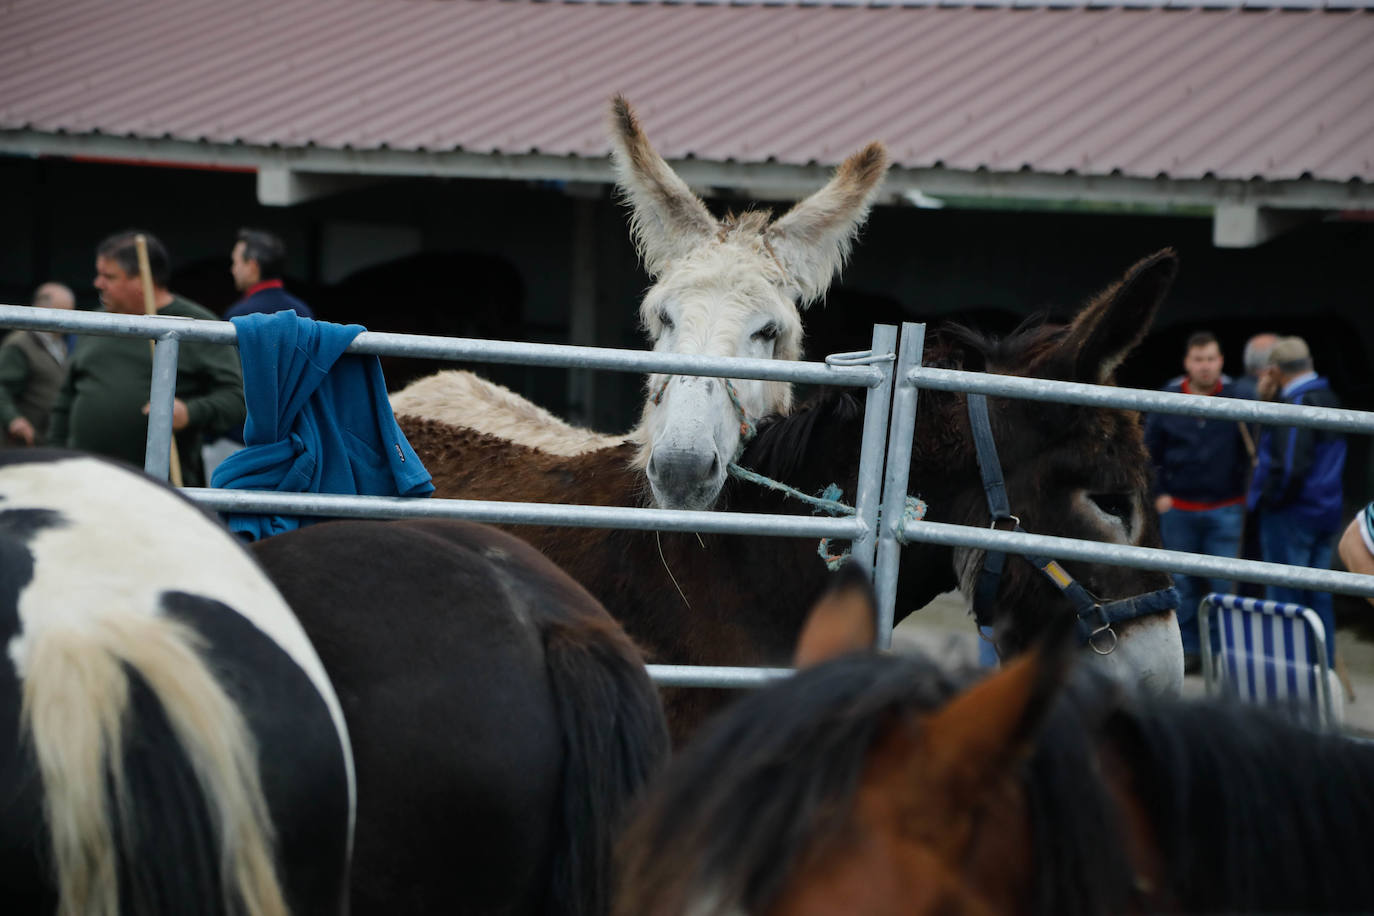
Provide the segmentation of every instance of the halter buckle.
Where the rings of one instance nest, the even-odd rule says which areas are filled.
[[[1110,623],[1104,623],[1103,625],[1092,631],[1088,638],[1088,644],[1097,654],[1105,656],[1112,654],[1118,643],[1118,638]],[[1105,648],[1099,647],[1098,638],[1103,633],[1110,637],[1110,642],[1105,643]],[[1095,609],[1100,609],[1100,604]]]
[[[989,528],[993,530],[1006,530],[1013,531],[1020,526],[1020,518],[1014,515],[1009,515],[1003,518],[993,518],[990,522]],[[1010,522],[1010,527],[1002,529],[998,529],[999,523]]]

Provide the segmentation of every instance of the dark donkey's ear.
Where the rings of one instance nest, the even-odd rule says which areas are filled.
[[[845,564],[833,577],[825,592],[812,608],[803,627],[794,655],[794,665],[799,668],[810,667],[840,655],[874,648],[877,636],[877,614],[876,601],[868,573],[861,564],[851,562]]]
[[[1166,248],[1140,261],[1128,270],[1124,277],[1097,296],[1073,321],[1060,350],[1059,356],[1071,380],[1101,384],[1108,381],[1115,369],[1146,335],[1158,308],[1171,287],[1178,270],[1178,260],[1173,248]]]

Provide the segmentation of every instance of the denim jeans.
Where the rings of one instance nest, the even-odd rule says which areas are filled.
[[[1261,526],[1261,541],[1264,561],[1324,570],[1330,568],[1335,531],[1319,530],[1282,511],[1265,511]],[[1321,619],[1326,632],[1326,643],[1328,663],[1334,664],[1335,631],[1332,595],[1328,592],[1316,591],[1271,585],[1266,587],[1265,597],[1270,600],[1299,604],[1313,609]]]
[[[1214,509],[1195,511],[1174,509],[1159,516],[1163,546],[1168,549],[1235,559],[1239,554],[1244,516],[1244,505],[1237,504]],[[1180,599],[1177,617],[1185,653],[1195,654],[1200,652],[1200,639],[1197,620],[1197,610],[1202,597],[1210,591],[1225,593],[1233,590],[1233,582],[1223,579],[1181,575],[1175,575],[1174,580]],[[1216,614],[1211,617],[1212,645],[1219,648]]]

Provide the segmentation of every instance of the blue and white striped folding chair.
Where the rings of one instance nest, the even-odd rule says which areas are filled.
[[[1328,729],[1340,720],[1333,706],[1331,671],[1327,661],[1326,641],[1329,637],[1317,613],[1305,606],[1226,594],[1208,593],[1199,604],[1199,631],[1207,634],[1213,608],[1219,615],[1220,652],[1202,654],[1204,680],[1209,696],[1223,691],[1244,700],[1280,708]]]

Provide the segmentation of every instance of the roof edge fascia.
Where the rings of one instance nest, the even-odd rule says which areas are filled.
[[[276,169],[312,174],[609,183],[614,179],[608,158],[534,153],[524,154],[305,147],[288,148],[180,140],[0,129],[0,155],[46,156],[174,167],[253,171]],[[1093,202],[1185,207],[1242,205],[1282,209],[1335,210],[1374,210],[1374,183],[1303,178],[1282,181],[1045,173],[1022,170],[1012,172],[892,167],[884,186],[885,195],[899,196],[918,191],[932,197]],[[686,159],[670,161],[674,169],[692,187],[738,190],[757,198],[796,199],[814,190],[831,177],[832,165]]]

